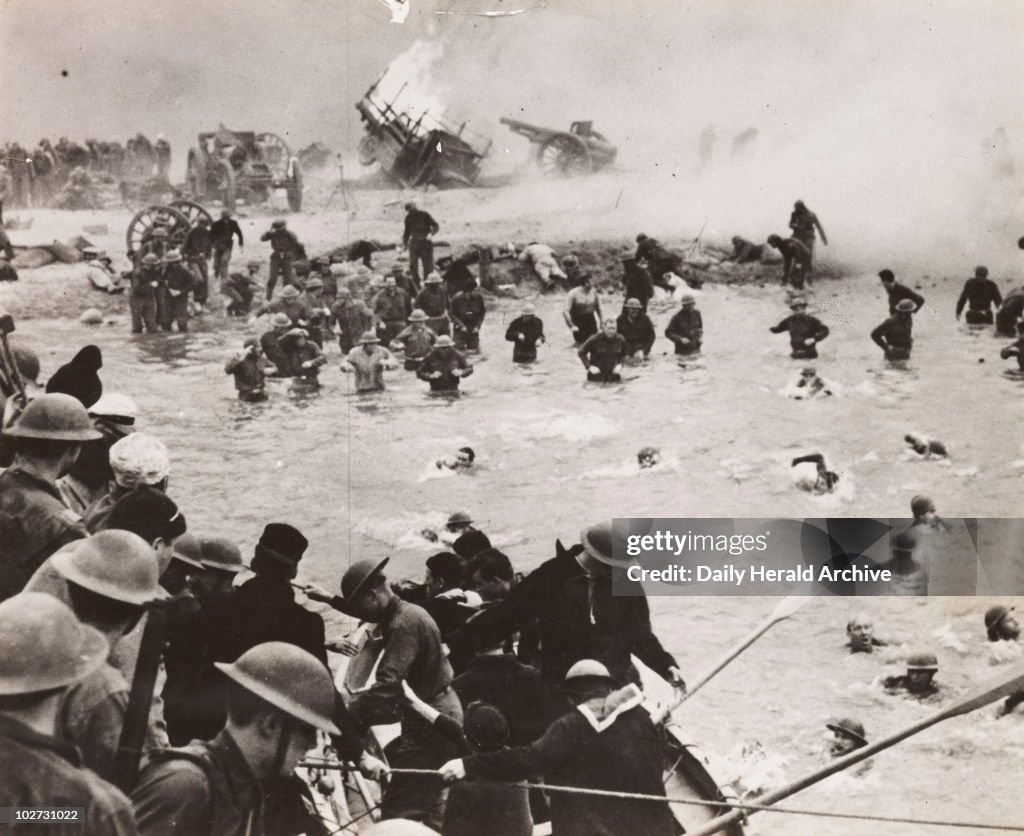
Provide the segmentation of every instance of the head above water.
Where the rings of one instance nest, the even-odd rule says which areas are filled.
[[[860,649],[865,649],[870,650],[873,644],[873,623],[866,615],[858,614],[851,618],[846,625],[846,632],[851,646]]]
[[[987,267],[983,266],[977,266],[974,271],[975,277],[980,278],[987,278],[989,272]]]
[[[936,513],[936,508],[935,503],[930,497],[923,495],[915,495],[911,501],[911,509],[912,513],[915,518],[922,518],[931,513]]]
[[[1012,641],[1020,637],[1020,627],[1014,615],[1015,608],[997,605],[990,608],[985,614],[984,620],[989,641],[1007,640]]]
[[[660,460],[660,453],[658,449],[652,446],[646,446],[638,452],[637,457],[639,466],[644,469],[654,467]]]

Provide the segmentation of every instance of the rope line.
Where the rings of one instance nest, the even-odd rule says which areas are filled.
[[[818,817],[957,828],[971,828],[981,830],[997,830],[1007,832],[1024,832],[1024,824],[1002,824],[967,822],[952,820],[926,819],[847,813],[772,805],[760,805],[756,803],[686,799],[639,793],[633,793],[525,782],[484,781],[478,783],[503,784],[548,792],[597,796],[642,801],[735,809],[747,812],[771,812]],[[439,770],[395,768],[388,771],[395,774],[438,775]]]

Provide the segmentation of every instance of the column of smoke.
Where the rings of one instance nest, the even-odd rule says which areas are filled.
[[[1014,3],[758,3],[719,2],[697,3],[597,4],[560,0],[513,17],[440,16],[433,35],[434,52],[418,46],[415,54],[434,59],[418,72],[450,112],[472,113],[474,128],[488,130],[495,138],[494,158],[526,160],[528,146],[496,122],[501,115],[565,130],[573,120],[588,119],[620,147],[619,166],[626,169],[613,216],[587,200],[607,202],[608,187],[577,181],[522,192],[531,205],[504,207],[508,215],[539,209],[538,203],[581,209],[570,217],[578,237],[586,237],[588,216],[604,231],[610,219],[621,220],[622,234],[693,235],[706,223],[706,235],[727,238],[734,234],[761,240],[772,232],[785,233],[791,202],[803,198],[820,216],[832,242],[831,255],[862,266],[961,274],[981,262],[1006,275],[1017,261],[1016,240],[1024,231],[1020,152],[1024,141],[1019,94],[1024,76],[1019,54],[1024,14]]]

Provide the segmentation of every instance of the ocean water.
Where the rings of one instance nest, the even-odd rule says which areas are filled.
[[[840,396],[797,402],[783,393],[806,363],[789,359],[788,338],[767,331],[788,313],[781,288],[706,286],[699,302],[706,328],[703,354],[680,367],[661,335],[672,312],[655,313],[659,337],[650,364],[627,368],[622,386],[589,385],[561,317],[561,296],[536,299],[549,336],[535,367],[514,368],[503,330],[518,311],[514,301],[498,301],[489,311],[475,370],[458,398],[433,398],[410,372],[391,371],[384,394],[355,395],[332,346],[318,392],[291,392],[287,382],[273,381],[268,404],[240,404],[222,367],[248,333],[245,325],[209,317],[187,335],[131,337],[125,323],[94,328],[61,321],[24,321],[18,335],[41,352],[45,377],[88,341],[102,346],[106,390],[128,393],[140,404],[139,428],[163,438],[172,451],[171,495],[180,503],[193,531],[235,537],[248,553],[267,521],[290,521],[311,539],[299,577],[335,589],[346,567],[357,558],[391,556],[390,575],[420,578],[424,559],[439,548],[421,533],[440,530],[450,512],[465,509],[524,572],[553,555],[555,540],[576,543],[581,529],[606,517],[907,516],[912,495],[926,492],[944,517],[1018,515],[1022,496],[1024,383],[997,354],[1006,341],[955,324],[953,286],[922,287],[928,303],[915,320],[915,349],[906,369],[888,369],[867,334],[886,316],[885,296],[876,278],[861,276],[815,286],[811,310],[833,328],[815,364],[821,376],[839,385]],[[676,713],[682,728],[728,774],[770,787],[820,766],[826,746],[824,723],[833,715],[854,716],[876,740],[936,709],[882,694],[877,678],[899,672],[908,651],[927,646],[940,656],[938,680],[952,697],[1013,663],[992,657],[981,620],[992,599],[902,597],[890,599],[813,600],[789,621],[777,625]],[[992,707],[941,724],[875,757],[864,776],[843,776],[789,798],[786,806],[961,820],[1020,822],[1019,786],[1024,764],[1024,716],[996,720]],[[652,598],[654,629],[692,680],[770,613],[775,601],[762,598]],[[751,833],[910,834],[951,831],[764,813],[751,818]],[[838,493],[820,498],[794,488],[789,461],[819,451],[842,478]],[[878,635],[894,643],[882,654],[850,656],[845,649],[844,623],[857,611],[873,617]],[[482,465],[473,473],[429,479],[431,463],[469,444]],[[950,463],[908,456],[902,437],[910,431],[944,441]],[[641,446],[659,447],[664,466],[646,473],[631,465]],[[328,612],[329,635],[341,636],[350,625]]]

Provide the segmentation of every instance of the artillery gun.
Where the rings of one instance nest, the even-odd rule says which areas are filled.
[[[284,140],[275,134],[246,131],[231,131],[221,126],[217,131],[198,134],[198,145],[189,150],[187,162],[187,183],[189,194],[196,200],[219,199],[224,207],[233,210],[238,199],[250,204],[266,203],[275,189],[286,189],[289,209],[295,213],[301,210],[303,194],[303,179],[301,165]]]
[[[416,116],[411,109],[400,109],[395,107],[405,88],[404,84],[388,103],[376,92],[380,78],[356,105],[366,132],[358,144],[359,163],[366,166],[378,163],[388,178],[405,188],[425,188],[432,185],[441,189],[473,186],[479,174],[482,161],[490,150],[491,142],[467,128],[465,122],[457,126],[425,111]]]
[[[605,136],[593,129],[593,121],[577,121],[572,123],[568,132],[543,127],[507,118],[501,118],[500,122],[509,127],[512,132],[529,139],[532,147],[532,157],[542,172],[549,176],[576,176],[590,174],[610,167],[615,161],[618,149]]]

